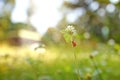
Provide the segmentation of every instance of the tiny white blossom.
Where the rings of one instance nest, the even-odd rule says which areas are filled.
[[[75,34],[76,36],[76,31],[74,27],[70,25],[66,27],[68,28],[65,29],[65,31],[70,32],[72,32],[74,36]]]

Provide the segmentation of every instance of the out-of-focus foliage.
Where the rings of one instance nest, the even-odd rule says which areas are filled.
[[[116,42],[120,42],[120,26],[119,28],[120,22],[119,24],[120,18],[120,1],[118,0],[64,0],[64,2],[60,9],[63,14],[63,19],[58,23],[57,28],[58,29],[55,34],[54,32],[54,28],[53,31],[50,35],[49,32],[46,33],[44,39],[47,39],[47,43],[50,39],[51,40],[54,42],[61,42],[61,40],[64,41],[62,38],[57,40],[59,41],[54,40],[54,36],[58,35],[57,37],[60,37],[59,35],[62,35],[58,32],[63,29],[69,24],[70,24],[74,25],[78,32],[78,33],[82,34],[80,35],[83,39],[84,35],[86,36],[86,33],[90,35],[92,39],[92,37],[93,37],[103,41],[106,41],[112,38],[115,39]],[[13,24],[10,19],[11,13],[13,9],[15,4],[15,0],[0,0],[1,4],[2,3],[0,11],[0,39],[4,39],[4,37],[8,36],[5,33],[11,30],[18,30],[22,28],[33,30],[35,30],[34,28],[29,25],[21,23]],[[28,20],[32,13],[32,7],[30,7],[28,11]],[[78,15],[74,21],[69,21],[70,19],[68,18],[74,18],[75,15]]]
[[[90,33],[92,36],[97,38],[103,41],[107,41],[107,40],[112,38],[116,40],[118,42],[120,42],[120,26],[119,28],[120,22],[120,1],[114,0],[96,0],[98,1],[94,0],[65,0],[63,5],[61,9],[62,10],[64,14],[64,18],[60,23],[59,25],[58,23],[58,28],[61,29],[65,28],[66,24],[73,24],[77,26],[79,33],[84,34],[86,32]],[[78,16],[76,20],[71,22],[67,21],[68,15],[73,12],[75,11],[78,11],[78,15],[80,13],[84,13],[82,15]],[[73,18],[75,14],[71,14],[70,19],[72,16]],[[81,9],[82,11],[82,12],[80,11]]]
[[[51,44],[54,43],[58,45],[59,44],[65,44],[61,42],[64,42],[64,39],[60,31],[58,30],[60,29],[50,27],[50,29],[49,27],[45,35],[43,36],[42,41],[47,44]]]
[[[8,39],[8,37],[15,35],[17,35],[19,30],[21,29],[25,29],[33,31],[36,31],[34,27],[30,25],[29,26],[29,22],[28,24],[24,23],[14,23],[11,21],[11,17],[12,11],[15,5],[15,0],[0,0],[0,5],[1,3],[0,8],[0,40],[4,40],[3,41]],[[8,35],[12,33],[11,32],[15,32],[16,33],[12,35]],[[28,17],[29,19],[29,16]]]
[[[1,18],[0,21],[0,39],[4,39],[6,36],[6,34],[5,34],[10,24],[10,20],[5,18]]]
[[[120,18],[120,2],[114,3],[109,1],[115,1],[113,0],[63,0],[65,1],[62,7],[61,6],[61,11],[63,11],[64,17],[58,24],[57,28],[52,28],[54,27],[49,28],[46,34],[44,35],[42,40],[47,44],[55,43],[54,47],[50,45],[49,46],[45,45],[46,46],[39,45],[39,43],[28,46],[22,46],[16,47],[12,46],[7,43],[2,44],[1,38],[3,41],[8,38],[9,33],[9,37],[13,36],[11,40],[16,41],[17,43],[21,40],[20,39],[15,37],[18,36],[18,31],[21,29],[28,29],[32,31],[36,31],[35,30],[31,25],[22,23],[12,23],[10,19],[11,12],[14,7],[14,0],[0,0],[3,4],[2,10],[1,8],[0,11],[0,80],[78,80],[76,76],[76,75],[80,75],[82,79],[80,80],[120,80],[120,63],[120,50],[120,46],[116,41],[120,42],[120,26],[119,28],[120,22],[119,24]],[[65,41],[62,34],[60,31],[66,28],[69,24],[73,25],[79,34],[80,39],[85,39],[77,44],[78,41],[76,40],[77,45],[70,46],[71,44],[72,43],[68,43],[68,45],[63,45]],[[68,17],[68,14],[74,12],[74,9],[81,16],[77,16],[77,18],[75,21],[69,22],[69,18],[73,18],[75,14],[73,14]],[[78,62],[78,67],[75,67],[75,63],[73,55],[74,51],[77,55],[78,59],[76,59]],[[98,44],[95,40],[95,39],[99,40],[100,39],[104,41],[108,40],[108,45],[103,43],[98,42]],[[28,10],[28,18],[31,16],[32,12]],[[67,39],[68,41],[70,35],[63,36],[68,37]],[[35,37],[30,35],[29,34],[28,38],[33,37]],[[100,73],[103,78],[104,79],[100,79]],[[25,31],[22,35],[26,35]],[[29,40],[25,41],[29,43]],[[72,48],[76,46],[76,48]],[[112,39],[109,38],[114,38]],[[61,45],[58,44],[60,43]]]
[[[0,40],[4,40],[6,38],[8,30],[11,25],[11,21],[10,18],[12,10],[14,7],[14,5],[15,1],[13,0],[0,0],[1,5],[0,14]]]

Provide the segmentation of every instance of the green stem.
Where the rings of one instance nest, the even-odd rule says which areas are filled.
[[[74,50],[74,52],[75,64],[76,69],[79,69],[77,70],[78,76],[77,74],[78,80],[82,80],[82,78],[80,76],[79,68],[79,64],[77,63],[79,63],[77,59],[77,55],[76,54]]]
[[[95,61],[94,60],[93,58],[92,60],[93,64],[95,68],[99,74],[99,76],[100,80],[104,80],[101,74],[102,73],[99,73],[98,69],[99,71],[99,69]]]

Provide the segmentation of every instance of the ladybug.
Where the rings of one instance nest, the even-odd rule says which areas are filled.
[[[73,40],[72,42],[72,46],[75,47],[76,47],[77,43]]]

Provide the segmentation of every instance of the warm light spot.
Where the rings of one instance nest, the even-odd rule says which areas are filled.
[[[41,38],[40,34],[36,32],[25,30],[20,30],[19,32],[19,36],[22,38],[28,39],[32,40],[39,41]]]
[[[31,1],[27,0],[16,0],[16,3],[12,13],[11,19],[13,23],[14,21],[15,23],[20,22],[26,23],[28,19],[28,15],[27,14],[29,7],[30,5],[30,7],[33,6],[32,8],[33,10],[31,11],[33,11],[31,15],[32,16],[29,16],[30,21],[32,25],[36,28],[39,33],[44,34],[48,28],[48,27],[53,26],[51,27],[55,27],[61,19],[62,19],[63,15],[60,11],[61,10],[59,10],[63,2],[63,0],[32,0],[32,3],[28,3]]]

